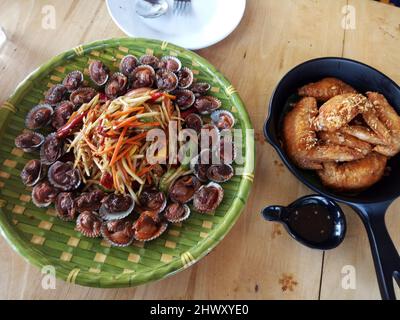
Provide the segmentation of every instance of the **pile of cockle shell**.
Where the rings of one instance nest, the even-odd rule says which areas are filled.
[[[220,137],[222,132],[232,129],[236,121],[229,111],[219,110],[221,103],[217,98],[207,95],[210,84],[195,82],[192,70],[183,66],[178,58],[170,56],[159,58],[149,55],[145,55],[139,58],[127,54],[120,62],[119,72],[111,73],[109,69],[103,62],[96,60],[90,62],[88,70],[94,86],[89,88],[82,72],[77,70],[69,73],[62,82],[51,87],[45,95],[44,102],[32,108],[27,115],[25,124],[27,129],[15,139],[16,146],[27,152],[40,151],[40,159],[30,160],[21,171],[21,179],[26,186],[33,187],[32,200],[37,207],[46,207],[54,203],[58,217],[65,221],[72,221],[76,219],[76,229],[88,237],[103,237],[115,246],[129,246],[134,239],[140,241],[149,241],[158,237],[167,229],[168,223],[178,223],[187,219],[190,214],[189,202],[193,201],[193,208],[200,213],[209,213],[215,210],[221,203],[224,193],[220,184],[231,179],[234,173],[231,165],[236,157],[233,144],[231,157],[227,160]],[[217,147],[211,146],[190,162],[191,174],[180,176],[170,182],[167,192],[162,192],[156,185],[145,185],[136,203],[129,194],[118,194],[99,186],[85,186],[80,172],[74,165],[74,155],[66,150],[67,138],[82,124],[69,117],[83,104],[90,103],[97,95],[99,104],[117,98],[132,90],[145,87],[157,89],[175,96],[174,102],[179,108],[186,127],[200,133],[202,129],[211,129],[220,142]],[[201,164],[201,155],[206,152],[219,155],[222,164]],[[159,165],[160,177],[167,172],[167,166]],[[50,128],[52,132],[45,137],[41,134]],[[209,116],[209,123],[203,124],[204,116]],[[46,130],[41,133],[36,130]]]

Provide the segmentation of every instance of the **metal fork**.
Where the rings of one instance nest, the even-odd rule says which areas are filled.
[[[174,14],[177,15],[182,15],[186,13],[191,5],[191,0],[174,0],[173,11]]]

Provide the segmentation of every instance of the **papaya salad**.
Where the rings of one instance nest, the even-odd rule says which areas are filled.
[[[135,183],[141,186],[154,184],[157,180],[157,173],[161,170],[158,165],[151,165],[146,162],[146,150],[149,144],[146,140],[147,132],[155,128],[167,128],[171,118],[181,122],[179,108],[176,112],[178,116],[173,116],[174,111],[171,96],[163,93],[161,102],[157,102],[158,92],[150,89],[135,89],[127,95],[98,105],[96,97],[89,103],[82,106],[77,112],[76,118],[84,115],[82,129],[74,133],[66,151],[73,151],[75,160],[74,167],[79,168],[84,183],[101,185],[106,188],[122,194],[129,193],[137,203],[139,202],[136,194],[131,187]],[[65,132],[61,130],[57,134],[62,136]]]
[[[128,54],[121,60],[118,71],[113,73],[101,60],[90,60],[88,68],[89,82],[81,71],[71,71],[61,83],[53,85],[46,93],[43,102],[35,106],[28,112],[25,123],[26,128],[15,140],[16,146],[27,152],[38,152],[39,158],[27,162],[21,173],[22,183],[32,188],[32,200],[37,207],[46,207],[54,204],[58,217],[65,221],[75,221],[77,231],[88,237],[102,237],[114,246],[128,246],[134,241],[148,241],[158,238],[170,224],[184,222],[193,210],[203,215],[216,210],[223,200],[224,190],[221,185],[231,179],[235,173],[232,164],[236,156],[235,144],[230,139],[228,148],[222,136],[234,127],[235,119],[231,113],[221,109],[221,101],[208,94],[211,85],[195,81],[192,70],[183,66],[180,60],[173,56],[159,57],[148,55],[138,58]],[[168,161],[168,142],[161,145],[157,155],[166,161],[149,161],[147,153],[154,142],[149,139],[149,134],[154,128],[164,132],[167,139],[171,138],[169,128],[172,122],[176,125],[177,131],[188,130],[199,136],[205,131],[213,138],[198,155],[187,154],[177,162]],[[214,164],[211,160],[216,157],[219,161]]]

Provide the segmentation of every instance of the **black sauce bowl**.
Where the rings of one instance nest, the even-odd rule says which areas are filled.
[[[396,299],[394,287],[394,280],[400,287],[400,259],[399,254],[390,237],[385,224],[385,213],[390,205],[400,194],[400,154],[388,161],[392,170],[391,173],[371,188],[359,194],[340,194],[324,187],[315,173],[311,171],[302,170],[295,166],[286,155],[282,145],[281,135],[282,129],[282,121],[287,110],[288,102],[296,93],[298,88],[306,84],[320,80],[325,77],[336,77],[346,82],[362,93],[369,91],[376,91],[384,95],[400,115],[400,88],[395,82],[379,71],[363,63],[343,58],[331,57],[327,58],[319,58],[302,63],[287,73],[279,83],[271,98],[269,106],[269,115],[264,126],[264,134],[267,140],[275,149],[289,170],[303,183],[314,191],[333,200],[349,205],[358,213],[366,228],[370,243],[380,290],[383,299]]]
[[[310,248],[320,250],[330,250],[339,246],[344,240],[346,232],[346,219],[341,207],[327,197],[316,195],[309,195],[298,199],[288,206],[268,206],[262,210],[262,214],[265,220],[281,223],[289,234],[292,237],[300,243]],[[289,221],[291,217],[298,221],[302,219],[304,221],[303,225],[307,225],[307,229],[316,232],[320,235],[320,225],[316,224],[312,224],[310,220],[315,221],[314,212],[310,218],[306,219],[300,215],[298,215],[298,210],[300,209],[309,207],[311,205],[316,205],[324,209],[324,214],[321,212],[315,214],[321,214],[323,219],[329,219],[331,223],[330,227],[325,229],[325,233],[323,239],[318,239],[318,241],[312,240],[306,237],[290,224]]]

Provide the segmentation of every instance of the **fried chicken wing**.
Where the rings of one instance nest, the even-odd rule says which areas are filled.
[[[344,132],[337,131],[335,132],[321,132],[318,134],[319,138],[327,144],[330,145],[334,144],[335,145],[346,146],[361,152],[365,155],[369,154],[372,150],[372,146],[370,144]]]
[[[317,171],[318,174],[324,185],[337,191],[358,192],[368,188],[377,182],[383,177],[387,161],[386,157],[377,153],[373,152],[363,159],[355,161],[344,163],[327,162],[323,164],[323,169]]]
[[[352,136],[362,141],[367,142],[373,145],[385,145],[385,142],[380,138],[369,128],[364,126],[358,125],[351,125],[349,126],[345,126],[340,129],[340,132],[342,132]]]
[[[312,124],[318,112],[317,102],[315,98],[309,97],[301,99],[285,117],[283,126],[284,144],[287,153],[294,163],[301,168],[314,170],[322,168],[321,162],[328,161],[351,161],[362,158],[365,156],[362,152],[343,145],[319,145],[316,133],[312,128]]]
[[[359,114],[362,114],[372,109],[372,105],[367,98],[360,94],[353,94],[349,93],[336,96],[325,103],[320,107],[318,115],[313,122],[313,126],[316,131],[326,131],[331,132],[336,131],[347,124]]]
[[[376,146],[375,151],[387,156],[391,157],[395,155],[400,152],[400,117],[397,113],[395,109],[391,106],[385,97],[381,94],[374,92],[367,92],[368,98],[374,107],[376,115],[380,122],[382,126],[386,128],[389,138],[385,140],[387,146],[381,146],[383,145]]]
[[[303,97],[285,117],[283,126],[284,146],[288,156],[297,166],[303,169],[315,170],[324,185],[336,191],[351,192],[360,192],[370,187],[383,177],[388,159],[394,156],[400,152],[400,116],[383,95],[376,92],[367,92],[366,95],[358,94],[354,88],[336,78],[325,78],[318,82],[309,84],[299,89],[298,94]],[[318,102],[323,102],[322,106],[318,110]]]
[[[400,117],[397,113],[395,109],[391,106],[387,100],[383,95],[376,92],[367,92],[367,96],[370,101],[373,105],[376,111],[379,118],[389,130],[390,130],[394,133],[400,133]]]
[[[312,97],[316,98],[320,102],[325,102],[338,95],[349,93],[357,93],[357,91],[349,85],[340,80],[336,78],[329,77],[315,83],[311,83],[302,87],[298,91],[298,95],[306,97]]]
[[[366,123],[378,137],[382,140],[384,144],[390,144],[392,139],[390,131],[380,119],[379,119],[375,109],[370,109],[372,110],[369,110],[363,114],[363,118]]]
[[[388,157],[392,157],[398,154],[399,150],[399,148],[398,146],[394,144],[389,144],[391,145],[378,145],[374,147],[373,151],[374,151]]]
[[[309,160],[316,162],[334,161],[345,162],[352,161],[364,158],[365,156],[364,152],[361,150],[354,149],[350,147],[342,145],[326,144],[319,144],[314,148],[313,148],[303,155],[304,157]]]
[[[316,133],[312,130],[311,125],[312,122],[318,114],[318,109],[316,99],[307,97],[300,100],[289,113],[285,116],[283,125],[284,145],[287,153],[294,163],[301,168],[306,169],[320,169],[323,167],[320,163],[311,161],[304,158],[304,153],[309,150],[315,147],[317,143]]]

